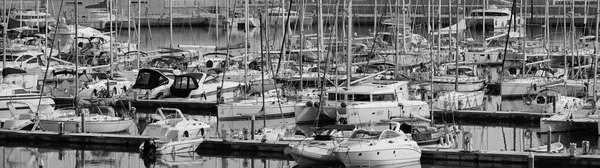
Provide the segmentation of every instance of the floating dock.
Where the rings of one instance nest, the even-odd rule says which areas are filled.
[[[438,149],[424,148],[422,151],[421,163],[458,162],[462,164],[469,163],[476,165],[488,163],[496,163],[500,165],[509,164],[526,165],[532,160],[536,166],[545,165],[575,167],[592,167],[600,165],[600,155],[582,155],[578,154],[571,156],[566,153],[533,153],[533,159],[530,158],[530,152],[508,151],[480,151],[466,152],[461,149]],[[283,141],[262,143],[255,140],[240,140],[224,141],[220,139],[208,139],[201,144],[196,151],[213,152],[221,151],[228,153],[236,153],[240,156],[247,152],[261,152],[264,156],[253,156],[256,157],[263,157],[272,156],[265,154],[268,152],[273,152],[273,156],[280,156],[289,145],[298,142],[288,141]]]
[[[566,153],[535,153],[512,151],[482,151],[466,152],[459,149],[422,149],[421,163],[435,163],[451,161],[486,163],[498,163],[519,164],[526,165],[532,160],[536,166],[545,165],[555,167],[595,167],[600,165],[600,155],[579,155],[571,156]],[[531,153],[534,158],[529,158]]]
[[[3,140],[19,142],[36,142],[53,143],[70,144],[68,145],[77,144],[96,145],[100,146],[104,146],[111,145],[116,147],[131,146],[135,146],[136,148],[143,142],[152,138],[147,136],[133,135],[108,134],[88,133],[68,133],[60,134],[55,132],[43,131],[26,131],[4,130],[0,130],[0,140]]]
[[[461,121],[461,124],[485,124],[490,122],[488,121],[495,121],[501,123],[511,123],[518,124],[522,126],[539,126],[539,122],[541,118],[545,117],[549,117],[555,114],[550,113],[534,113],[530,112],[510,111],[493,111],[471,110],[458,110],[450,111],[434,110],[434,119],[437,121],[442,120],[446,121],[451,122]],[[530,125],[526,125],[529,123]]]

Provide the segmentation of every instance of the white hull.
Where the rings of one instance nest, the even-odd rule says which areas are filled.
[[[543,87],[539,87],[547,83],[557,82],[559,79],[537,79],[517,79],[506,81],[501,83],[501,96],[515,96],[530,95],[534,95],[547,88],[552,88],[550,89],[561,91],[564,95],[571,96],[576,95],[585,94],[584,90],[584,86],[583,82],[569,80],[566,85],[562,83],[555,84]]]
[[[229,120],[238,118],[246,116],[258,115],[262,115],[262,113],[258,114],[262,107],[262,102],[251,103],[237,103],[219,104],[217,108],[219,113],[219,120]],[[284,102],[280,104],[276,102],[265,102],[265,116],[277,116],[294,114],[294,102]]]
[[[405,146],[383,149],[361,150],[360,151],[344,150],[348,148],[342,148],[334,152],[337,158],[343,162],[347,166],[371,166],[386,165],[406,163],[413,162],[420,162],[421,153],[420,151],[410,146],[407,145]]]
[[[461,83],[459,82],[458,86],[458,90],[455,89],[455,84],[453,83],[434,83],[434,90],[439,91],[456,91],[454,90],[461,92],[468,92],[481,90],[484,86],[483,80],[479,82],[467,83]]]
[[[191,152],[195,152],[195,150],[199,144],[200,144],[205,140],[202,138],[199,138],[195,139],[186,140],[171,142],[164,144],[159,144],[160,147],[156,149],[157,154],[169,154],[178,153]]]
[[[236,27],[242,29],[246,26],[244,26],[245,22],[245,18],[233,18],[228,20],[230,26],[232,27]],[[255,18],[250,18],[249,17],[248,22],[250,28],[256,27],[259,27],[260,25],[260,20]]]
[[[52,110],[55,105],[55,102],[50,97],[46,96],[42,96],[41,102],[40,100],[40,96],[38,95],[30,95],[26,96],[0,96],[0,113],[9,113],[9,110],[6,103],[9,102],[22,102],[34,105],[34,106],[38,106],[39,103],[40,110],[44,110],[45,107],[52,107]],[[17,112],[22,113],[27,113],[29,109],[25,105],[19,104],[15,104],[16,109],[17,107]]]
[[[600,124],[600,120],[596,119],[570,119],[546,118],[542,118],[540,121],[540,129],[539,133],[547,133],[551,130],[552,133],[561,132],[566,132],[582,130],[591,130],[599,128]],[[599,129],[598,135],[600,135],[600,131]]]
[[[129,129],[134,123],[134,121],[130,119],[125,120],[111,121],[85,121],[84,130],[83,132],[98,133],[107,133],[122,132]],[[77,124],[81,128],[81,120],[62,121],[58,120],[40,120],[40,125],[44,130],[48,131],[59,132],[59,123],[64,123],[64,132],[78,132]]]
[[[412,115],[428,117],[430,109],[427,103],[420,101],[402,101],[398,102],[372,102],[350,106],[343,108],[339,106],[327,106],[323,107],[323,114],[333,119],[345,117],[348,124],[360,124],[389,119],[392,117],[408,117]],[[317,118],[319,113],[317,107],[307,107],[305,103],[298,103],[295,107],[295,117],[297,123],[313,123]],[[339,117],[338,114],[342,114]]]
[[[339,161],[337,157],[333,153],[334,146],[333,141],[313,141],[308,144],[300,144],[296,146],[291,147],[291,150],[288,151],[288,154],[292,156],[297,163],[305,165],[312,165],[327,164],[338,163]]]

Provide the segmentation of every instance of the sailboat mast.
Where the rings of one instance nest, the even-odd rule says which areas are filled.
[[[402,29],[400,33],[402,33],[402,53],[405,54],[407,46],[406,45],[406,39],[405,35],[406,35],[405,31],[406,29],[405,24],[406,26],[406,12],[405,14],[406,9],[405,4],[405,0],[402,0],[401,8],[402,18],[402,26],[401,24]],[[396,65],[398,64],[397,62]]]
[[[3,30],[3,55],[3,67],[6,67],[6,50],[8,41],[7,37],[6,33],[7,35],[8,17],[6,11],[7,7],[6,6],[6,0],[3,0],[2,16]]]
[[[216,43],[218,47],[219,44],[219,20],[220,22],[219,15],[219,0],[215,0],[215,23],[216,39]],[[217,50],[217,46],[215,49],[215,53]]]
[[[324,42],[323,25],[324,25],[323,20],[323,5],[322,0],[317,0],[318,9],[317,28],[318,28],[317,33],[317,40],[318,38],[317,47],[317,51],[318,61],[317,65],[319,70],[321,69],[321,62],[323,58],[323,52],[325,48],[324,46]],[[317,81],[320,85],[321,82],[325,82],[326,81],[322,81],[318,78],[317,77]],[[328,72],[327,71],[326,69],[324,73]],[[337,10],[337,5],[336,8]]]
[[[248,58],[249,50],[248,46],[249,34],[249,0],[245,0],[244,6],[245,14],[244,12],[245,18],[245,28],[244,26],[245,32],[244,47],[245,51],[244,62],[244,83],[247,84],[248,84],[248,78],[247,80],[248,72]],[[245,92],[243,93],[245,99],[247,96]]]
[[[348,5],[348,23],[347,42],[347,65],[346,73],[347,77],[346,86],[348,90],[350,87],[351,80],[351,76],[352,70],[351,71],[352,55],[352,41],[353,37],[352,30],[353,24],[352,15],[352,0],[349,0]],[[348,98],[348,95],[346,95],[346,98]],[[324,71],[327,72],[327,70]]]
[[[128,23],[127,27],[128,33],[127,43],[128,47],[127,52],[129,52],[131,47],[131,42],[130,44],[131,38],[131,26],[130,28],[131,22],[131,0],[128,0],[127,11],[127,20],[128,18],[127,23]]]
[[[170,33],[170,48],[173,48],[173,0],[169,0],[169,10],[170,18],[169,16],[170,21],[169,25]]]
[[[260,26],[260,41],[261,63],[261,90],[262,106],[260,112],[263,112],[263,127],[266,127],[266,117],[265,106],[264,87],[264,73],[268,66],[265,64],[264,59],[264,42],[263,35],[264,37],[263,31],[267,31],[265,29],[265,23],[263,23],[262,15],[259,16],[261,21]]]
[[[399,19],[398,0],[396,0],[394,6],[394,13],[395,17],[393,17],[394,23],[394,34],[393,32],[394,38],[394,60],[393,58],[394,64],[394,79],[397,79],[399,75],[398,72],[399,72],[399,68],[398,64],[399,60],[398,61],[399,53],[399,39],[398,41],[399,33]],[[401,37],[404,38],[404,36]]]
[[[484,9],[483,16],[482,32],[483,38],[483,51],[485,52],[486,48],[487,49],[486,32],[486,13],[485,9],[487,9],[487,0],[484,0],[483,3],[484,8],[482,9]]]
[[[112,77],[113,71],[112,73],[113,67],[113,44],[112,44],[114,39],[113,38],[113,0],[109,0],[109,24],[109,39],[110,37],[109,44],[109,61],[110,59],[109,68],[109,79],[113,78]],[[111,92],[110,86],[110,82],[106,82],[107,88],[107,96],[105,97],[109,97],[111,96],[110,92]]]
[[[574,8],[575,10],[574,0],[571,0],[571,13],[570,11],[571,16],[571,20],[570,24],[571,30],[571,55],[570,53],[571,59],[571,68],[573,69],[571,72],[572,79],[573,78],[575,77],[575,73],[574,69],[575,63],[575,56],[578,56],[575,48],[575,38],[576,34],[574,16],[575,12]],[[565,82],[566,84],[566,81]]]
[[[374,0],[374,11],[373,20],[374,18],[373,27],[373,33],[375,33],[377,29],[377,24],[378,24],[377,20],[378,10],[377,11],[378,3],[377,5],[378,0]]]
[[[433,83],[434,69],[435,63],[433,58],[434,56],[432,51],[433,51],[432,43],[429,43],[429,54],[430,58],[432,61],[432,65],[430,71],[430,84],[431,92],[430,92],[432,96],[429,100],[430,115],[432,123],[431,123],[432,125],[434,120],[433,109]],[[432,18],[431,13],[432,15],[432,5],[431,0],[428,0],[428,13],[427,11],[428,17],[428,34],[432,34],[431,30],[432,26]]]
[[[79,0],[75,0],[75,7],[74,11],[75,19],[74,29],[75,35],[74,43],[75,63],[75,85],[74,102],[75,112],[79,114],[81,117],[81,131],[85,133],[84,125],[85,127],[84,121],[85,123],[83,112],[82,114],[79,110],[78,100],[79,82],[79,60],[78,31],[78,23],[79,25],[78,18],[78,10],[79,6],[77,5]]]
[[[137,31],[137,47],[138,53],[136,55],[136,61],[137,69],[141,68],[140,67],[140,55],[141,53],[139,51],[141,47],[141,0],[137,0],[138,8],[138,14]]]
[[[600,3],[596,3],[596,25],[595,23],[596,29],[595,34],[593,34],[595,37],[595,46],[594,44],[595,51],[594,56],[594,60],[593,67],[594,65],[594,70],[593,75],[594,73],[593,90],[593,99],[592,104],[594,108],[594,112],[596,110],[597,92],[597,78],[598,64],[597,66],[598,60],[598,53],[599,48],[598,47],[599,43],[598,33],[600,30],[599,31],[600,21]]]
[[[302,77],[303,62],[304,56],[303,58],[304,40],[304,26],[305,8],[305,0],[301,0],[300,3],[300,40],[299,38],[300,44],[300,48],[299,52],[300,58],[299,62],[300,72],[300,85],[299,87],[301,91],[303,86]]]
[[[568,53],[566,49],[567,33],[566,21],[566,17],[563,17],[563,45],[564,63],[564,78],[565,80],[568,79],[569,74],[568,72],[567,55]],[[566,5],[567,4],[563,3],[563,15],[567,16],[566,11]],[[566,82],[564,86],[566,90]]]

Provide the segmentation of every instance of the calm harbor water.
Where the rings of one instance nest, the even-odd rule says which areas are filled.
[[[0,145],[0,154],[2,159],[0,166],[5,168],[14,167],[125,167],[133,168],[150,167],[200,167],[243,168],[255,167],[266,168],[281,168],[296,167],[296,163],[292,160],[271,154],[249,154],[241,152],[233,152],[222,154],[218,154],[207,152],[162,156],[154,160],[142,159],[137,151],[114,151],[109,149],[91,150],[86,150],[62,148],[50,148],[28,145],[21,145],[26,147],[9,147]],[[536,123],[496,123],[490,121],[471,125],[458,123],[462,132],[468,131],[472,133],[473,148],[477,150],[494,150],[521,151],[528,148],[540,146],[548,141],[547,135],[539,135],[535,132],[539,129]],[[223,29],[219,29],[219,36],[215,28],[199,27],[181,27],[174,27],[173,36],[173,47],[180,44],[191,45],[214,45],[225,46],[227,34],[231,34],[231,44],[243,42],[245,36],[242,30],[232,30],[228,32]],[[146,51],[170,46],[169,27],[141,28],[142,42],[141,49]],[[574,141],[580,145],[582,140],[588,140],[593,148],[598,148],[599,138],[596,134],[583,131],[557,134],[552,134],[551,142],[561,141],[564,145]],[[481,109],[492,110],[502,110],[506,111],[526,109],[525,103],[521,100],[504,100],[497,96],[487,96],[485,106]],[[490,163],[486,164],[479,164],[455,162],[442,162],[429,161],[412,165],[393,165],[399,167],[497,167],[506,165]],[[286,119],[276,119],[267,121],[267,126],[280,126],[295,130],[294,118]],[[250,121],[232,121],[230,122],[220,122],[219,127],[227,129],[239,129],[250,126]],[[283,32],[273,29],[267,33],[270,43],[275,44],[272,48],[280,48]],[[250,38],[251,51],[258,52],[260,47],[259,29],[252,29]],[[358,35],[367,35],[370,27],[360,26],[354,29]],[[553,28],[553,39],[558,40],[563,39],[562,30]],[[118,35],[120,41],[127,41],[127,30],[121,30]],[[263,121],[256,121],[256,127],[263,127]],[[315,28],[307,28],[306,33],[314,33]],[[543,29],[534,27],[535,32],[541,34]],[[510,165],[510,167],[526,167],[526,165]],[[139,134],[138,130],[132,129],[131,134]],[[142,111],[142,113],[155,113],[152,111]],[[578,33],[582,34],[583,30],[579,29]],[[482,36],[473,35],[476,39]],[[457,148],[462,148],[460,142]],[[132,35],[137,33],[132,30]],[[213,121],[212,125],[217,126]]]

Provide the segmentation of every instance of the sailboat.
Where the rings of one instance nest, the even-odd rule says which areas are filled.
[[[65,113],[62,111],[55,111],[49,115],[57,115],[56,112],[59,112],[58,117],[54,118],[38,118],[39,126],[45,130],[57,132],[61,131],[72,132],[81,132],[104,133],[121,132],[129,129],[134,123],[132,118],[116,116],[114,109],[112,107],[104,106],[93,106],[90,108],[79,108],[79,102],[78,93],[74,93],[74,112]],[[79,47],[74,47],[75,63],[75,72],[78,72],[79,68]],[[74,44],[78,44],[78,28],[74,28]],[[79,76],[75,74],[75,87],[78,92],[79,90]],[[75,19],[74,27],[78,27],[78,19]],[[75,18],[79,18],[77,16],[77,8],[75,8]],[[60,125],[64,126],[62,131]],[[75,0],[76,5],[79,0]]]

